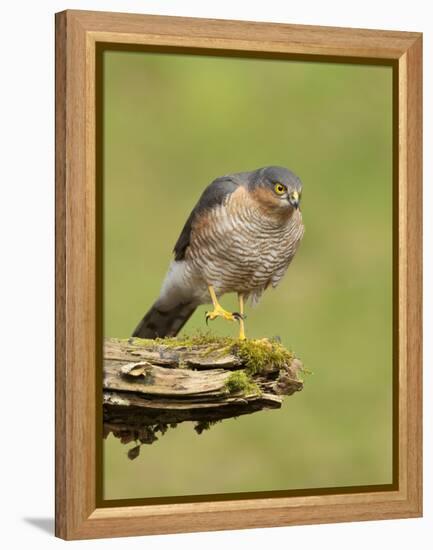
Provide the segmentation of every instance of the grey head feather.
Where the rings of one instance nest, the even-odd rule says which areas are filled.
[[[276,166],[268,166],[259,169],[251,173],[251,176],[249,182],[249,187],[252,188],[259,186],[272,186],[278,183],[284,184],[289,189],[300,193],[302,190],[302,183],[299,177],[291,171],[284,167]]]

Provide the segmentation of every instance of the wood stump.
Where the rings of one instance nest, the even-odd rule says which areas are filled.
[[[178,423],[187,421],[195,423],[195,430],[200,433],[214,423],[221,420],[258,412],[264,409],[277,409],[281,407],[283,398],[303,389],[302,362],[278,342],[266,339],[241,341],[229,338],[219,338],[207,336],[197,336],[187,339],[172,339],[143,340],[138,338],[122,339],[106,339],[104,345],[103,388],[103,407],[104,437],[111,433],[125,443],[136,440],[138,445],[129,451],[130,459],[138,455],[141,444],[151,444],[170,427],[175,427]]]

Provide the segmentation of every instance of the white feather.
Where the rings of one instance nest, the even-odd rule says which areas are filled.
[[[197,275],[190,263],[184,260],[178,261],[173,260],[170,264],[169,268],[162,285],[158,302],[158,307],[169,309],[177,305],[181,302],[207,303],[210,299],[207,287],[204,283],[202,278]]]

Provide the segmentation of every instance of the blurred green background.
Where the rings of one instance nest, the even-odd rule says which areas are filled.
[[[304,184],[302,210],[307,231],[299,251],[278,289],[267,291],[257,308],[247,308],[247,333],[248,337],[280,336],[284,344],[295,351],[313,375],[307,377],[304,391],[286,400],[282,409],[223,421],[198,437],[191,424],[180,425],[151,446],[144,446],[138,459],[131,461],[125,456],[128,448],[110,435],[104,443],[104,498],[113,499],[379,484],[392,482],[392,73],[389,67],[106,51],[104,57],[104,335],[127,338],[157,296],[178,234],[204,187],[217,176],[273,164],[287,166],[300,176]],[[185,326],[186,334],[205,327],[203,305]],[[217,319],[210,327],[215,333],[237,335],[237,327]],[[237,307],[234,295],[221,299],[228,309]]]

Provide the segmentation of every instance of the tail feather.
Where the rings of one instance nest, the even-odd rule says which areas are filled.
[[[164,309],[160,307],[157,301],[146,314],[135,329],[132,335],[134,337],[146,338],[150,339],[176,336],[194,312],[197,306],[190,302],[177,304],[169,309]]]

